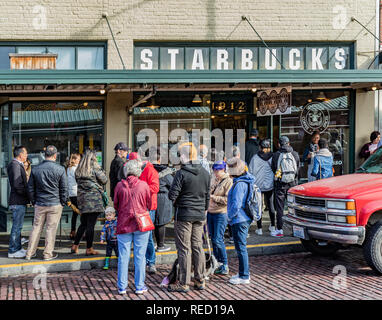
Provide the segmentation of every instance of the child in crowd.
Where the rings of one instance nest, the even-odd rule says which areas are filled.
[[[106,253],[105,264],[103,268],[106,271],[109,267],[110,260],[112,253],[113,249],[117,257],[119,256],[118,251],[118,245],[116,232],[117,228],[117,221],[115,209],[112,207],[107,207],[105,210],[106,221],[101,233],[101,241],[102,245],[106,240]]]

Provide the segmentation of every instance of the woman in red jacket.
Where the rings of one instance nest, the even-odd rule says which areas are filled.
[[[150,235],[150,231],[144,232],[139,231],[137,223],[135,219],[134,212],[141,213],[149,211],[151,207],[151,197],[150,190],[146,182],[139,179],[142,171],[139,161],[131,160],[125,164],[124,169],[125,180],[120,181],[115,188],[114,197],[114,206],[118,213],[117,232],[118,248],[119,252],[118,265],[118,289],[120,294],[125,294],[128,283],[128,267],[130,258],[131,244],[133,241],[134,245],[135,285],[136,289],[135,293],[140,295],[148,291],[145,285],[145,256]]]

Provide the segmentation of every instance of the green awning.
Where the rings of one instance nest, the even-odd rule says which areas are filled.
[[[181,114],[185,113],[190,114],[205,114],[205,113],[209,114],[210,112],[210,108],[208,107],[196,107],[192,106],[194,107],[161,107],[154,109],[149,108],[151,107],[138,107],[134,108],[134,110],[133,114],[136,115],[147,115],[145,114],[151,115],[156,114],[154,115],[165,114]]]
[[[321,83],[375,83],[379,86],[382,81],[382,70],[360,70],[355,70],[280,70],[264,71],[260,70],[252,71],[238,71],[234,70],[228,71],[204,70],[200,71],[184,70],[153,70],[149,71],[143,70],[72,70],[68,71],[64,70],[4,70],[0,71],[0,85],[23,84],[156,84],[167,83],[171,84],[178,83],[214,83],[218,84],[225,83]]]
[[[94,109],[89,109],[85,110],[72,110],[40,111],[12,111],[13,123],[15,125],[40,124],[44,124],[48,125],[52,123],[58,124],[69,123],[71,124],[92,121],[102,121],[102,110]]]

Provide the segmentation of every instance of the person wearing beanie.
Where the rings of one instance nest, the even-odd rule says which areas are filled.
[[[257,154],[259,150],[258,134],[258,130],[256,129],[252,129],[250,132],[249,140],[245,143],[245,161],[248,166],[253,156]]]
[[[256,184],[259,188],[264,196],[264,199],[267,205],[271,222],[269,229],[270,233],[275,231],[275,214],[273,202],[274,176],[271,166],[273,153],[271,151],[271,146],[270,139],[265,139],[260,142],[260,150],[252,159],[249,165],[249,172],[254,176],[256,180]],[[259,235],[262,235],[262,219],[256,222],[258,228],[255,232]]]
[[[250,283],[250,276],[247,247],[247,237],[252,219],[246,214],[245,209],[248,195],[253,193],[253,186],[255,183],[255,179],[246,169],[246,164],[240,159],[236,158],[232,158],[227,161],[228,167],[228,173],[233,179],[233,185],[228,193],[227,200],[227,206],[228,222],[231,226],[232,230],[234,243],[239,262],[239,273],[231,277],[229,281],[232,284],[237,285]]]
[[[272,170],[275,175],[274,188],[275,207],[277,216],[276,217],[276,230],[273,232],[271,232],[271,236],[278,237],[283,237],[283,220],[284,208],[288,190],[293,186],[297,185],[298,181],[298,177],[300,164],[299,156],[297,152],[290,146],[289,138],[286,136],[281,136],[278,144],[279,150],[273,154],[271,166]],[[284,182],[283,175],[288,176],[282,169],[286,165],[293,167],[293,172],[289,174],[294,175],[292,182]]]
[[[228,223],[227,216],[227,205],[228,193],[232,186],[232,180],[226,171],[226,162],[221,160],[214,163],[212,167],[213,173],[213,177],[211,180],[210,199],[207,217],[208,230],[211,238],[214,256],[221,265],[215,272],[215,274],[227,275],[229,271],[227,255],[224,243],[224,233]]]

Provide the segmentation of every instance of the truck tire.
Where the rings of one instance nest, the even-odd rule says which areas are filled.
[[[315,255],[322,256],[328,256],[332,255],[338,251],[341,247],[341,243],[329,242],[325,245],[320,245],[318,244],[319,240],[314,239],[308,240],[300,239],[301,242],[305,249]]]
[[[382,274],[382,220],[376,223],[368,230],[363,248],[364,257],[368,265],[375,271],[380,274]]]

